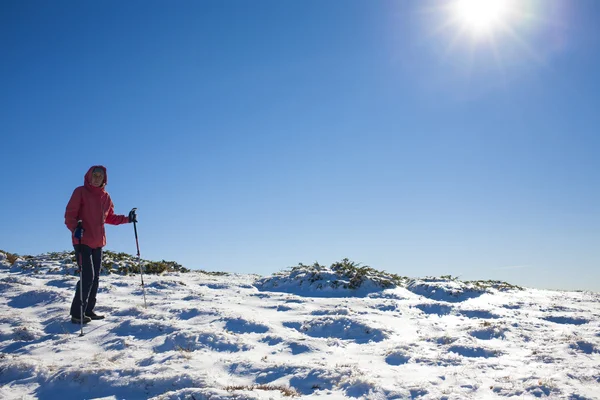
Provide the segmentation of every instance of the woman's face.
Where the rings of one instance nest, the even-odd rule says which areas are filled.
[[[104,180],[104,173],[101,171],[94,171],[92,174],[92,185],[96,187],[100,187],[103,184]]]

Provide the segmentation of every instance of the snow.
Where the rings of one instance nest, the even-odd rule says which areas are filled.
[[[336,399],[476,399],[515,398],[600,399],[600,293],[555,291],[511,287],[492,282],[484,285],[447,278],[408,279],[395,286],[369,275],[357,289],[348,289],[349,280],[330,268],[297,269],[266,277],[234,274],[216,275],[198,272],[144,275],[148,308],[144,308],[140,276],[102,275],[97,310],[108,318],[86,324],[81,338],[79,325],[72,324],[67,314],[77,281],[72,257],[64,252],[20,260],[11,266],[0,251],[0,398],[81,399],[282,399],[291,396]]]

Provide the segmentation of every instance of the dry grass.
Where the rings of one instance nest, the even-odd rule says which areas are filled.
[[[276,391],[280,391],[284,396],[288,397],[292,397],[299,396],[298,392],[294,388],[282,386],[266,385],[248,385],[244,386],[229,386],[224,389],[228,391],[245,390],[250,391],[255,390]]]
[[[7,257],[7,261],[12,265],[16,262],[19,257],[17,254],[7,253],[9,252],[5,253]]]

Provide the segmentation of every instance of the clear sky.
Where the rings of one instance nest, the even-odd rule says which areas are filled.
[[[300,262],[328,264],[344,258],[406,276],[451,275],[466,279],[497,279],[540,288],[600,290],[600,2],[596,0],[513,0],[503,15],[463,15],[453,1],[335,1],[43,1],[9,0],[0,2],[0,181],[0,249],[26,255],[70,249],[70,234],[64,225],[64,207],[90,165],[101,164],[108,168],[108,190],[119,214],[138,206],[140,247],[142,258],[175,260],[187,267],[268,275]],[[133,226],[107,226],[108,249],[136,254]]]

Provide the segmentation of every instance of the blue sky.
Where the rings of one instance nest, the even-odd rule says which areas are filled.
[[[0,248],[23,255],[70,249],[70,235],[64,225],[64,208],[90,165],[103,164],[108,168],[109,190],[119,214],[138,206],[142,258],[175,260],[190,268],[268,274],[302,262],[328,264],[346,257],[379,269],[413,277],[449,274],[466,279],[497,279],[540,288],[600,290],[600,108],[600,1],[524,0],[502,29],[478,36],[452,20],[449,2],[437,1],[127,1],[80,2],[5,1],[0,4],[0,119],[1,145]],[[132,226],[107,226],[108,250],[136,253]]]

